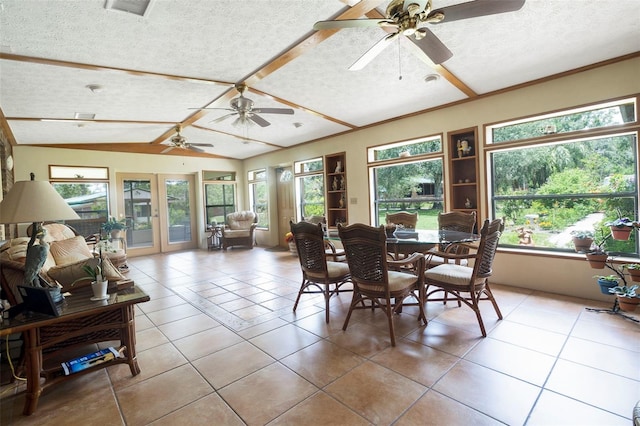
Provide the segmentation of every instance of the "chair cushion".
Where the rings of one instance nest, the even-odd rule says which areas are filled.
[[[347,264],[342,262],[327,261],[327,271],[329,278],[334,279],[340,278],[345,276],[350,273],[349,268]],[[308,273],[309,278],[315,278],[322,279],[325,277],[321,274]]]
[[[227,217],[227,223],[228,227],[232,230],[242,229],[246,230],[250,229],[255,220],[255,213],[251,211],[243,211],[239,212],[230,213]]]
[[[86,265],[94,269],[98,264],[99,258],[88,258],[76,262],[58,266],[54,266],[47,271],[48,275],[62,285],[64,291],[68,291],[71,287],[77,288],[91,284],[92,278],[87,275],[83,268]],[[113,265],[109,259],[105,258],[103,261],[103,276],[110,281],[118,281],[125,278]],[[76,279],[81,281],[76,282]],[[85,278],[85,280],[79,280]]]
[[[413,286],[416,284],[417,278],[415,275],[407,273],[396,271],[388,271],[388,278],[389,288],[390,292],[394,292],[402,290]],[[384,293],[384,287],[380,285],[370,285],[362,284],[358,283],[358,287],[363,290],[372,291],[382,293]]]
[[[446,259],[442,257],[434,255],[429,257],[428,256],[428,261],[427,268],[429,268],[446,263],[452,264],[458,264],[462,266],[467,266],[468,264],[468,260],[466,259],[458,259],[458,263],[456,263],[456,261],[452,259]]]
[[[53,241],[50,245],[50,251],[55,261],[56,265],[63,265],[69,263],[71,263],[93,257],[90,250],[85,241],[84,237],[80,236],[59,241]]]
[[[250,230],[246,229],[228,229],[223,232],[224,237],[229,238],[247,238],[251,236]]]
[[[45,236],[44,241],[48,242],[59,241],[75,237],[76,236],[72,229],[67,226],[63,224],[57,223],[52,223],[50,224],[43,225],[47,232]]]
[[[473,269],[469,267],[453,264],[443,264],[426,270],[425,275],[426,279],[450,283],[456,285],[468,285],[472,275]]]

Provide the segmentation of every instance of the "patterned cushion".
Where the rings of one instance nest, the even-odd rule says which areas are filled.
[[[98,265],[98,258],[89,258],[72,263],[53,267],[48,270],[48,275],[62,285],[64,291],[68,291],[72,286],[76,288],[91,284],[92,278],[88,276],[83,267],[87,265],[93,268]],[[103,276],[110,281],[117,281],[125,278],[113,265],[109,259],[105,258],[103,261]],[[76,282],[77,279],[81,281]],[[87,279],[81,280],[83,278]]]
[[[50,251],[55,261],[56,265],[62,265],[75,262],[93,257],[90,250],[82,236],[79,236],[59,241],[53,241],[50,245]]]

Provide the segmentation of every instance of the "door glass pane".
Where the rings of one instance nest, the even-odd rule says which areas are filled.
[[[190,189],[188,180],[172,179],[165,180],[166,198],[166,207],[168,222],[168,237],[169,243],[188,242],[192,240],[189,197]]]
[[[124,203],[128,229],[127,236],[127,246],[133,248],[153,246],[153,218],[151,199],[151,182],[148,180],[124,180]]]

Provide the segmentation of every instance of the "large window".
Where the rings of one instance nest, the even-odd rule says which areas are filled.
[[[104,167],[60,166],[49,166],[50,180],[54,188],[65,200],[70,207],[80,216],[80,220],[69,220],[64,222],[72,227],[81,235],[87,236],[101,233],[101,226],[108,218],[109,211],[108,194],[108,169]]]
[[[206,223],[209,224],[215,223],[220,224],[225,224],[227,214],[231,213],[236,211],[236,194],[235,172],[203,171],[205,204],[205,213]]]
[[[506,221],[505,232],[501,238],[502,245],[531,249],[573,251],[572,231],[588,231],[594,233],[598,243],[610,232],[604,223],[621,215],[638,220],[638,130],[617,130],[613,127],[604,132],[602,128],[635,120],[635,104],[625,100],[619,105],[604,104],[599,106],[557,114],[555,131],[548,134],[544,140],[526,143],[497,144],[487,147],[491,184],[489,189],[493,217],[504,217]],[[606,251],[622,254],[638,254],[637,233],[633,233],[629,241],[606,240]],[[526,122],[513,126],[496,126],[500,131],[500,141],[527,139]],[[557,136],[562,120],[571,120],[573,130],[580,129],[580,137]],[[528,130],[538,132],[539,119],[534,117],[530,122],[537,123]],[[490,141],[497,129],[489,127],[486,135]],[[531,241],[520,238],[525,234],[531,235]]]
[[[324,179],[323,170],[324,166],[322,157],[294,163],[294,168],[297,212],[296,213],[298,221],[306,217],[315,216],[325,216]]]
[[[267,178],[266,169],[263,169],[248,171],[249,193],[249,199],[251,210],[258,214],[258,227],[264,229],[268,229],[269,225],[268,215]]]
[[[443,158],[441,138],[436,136],[369,148],[368,153],[369,163],[378,164],[370,166],[371,197],[373,201],[372,222],[376,225],[384,224],[386,214],[401,211],[414,212],[418,213],[417,229],[437,229],[437,216],[443,209]]]

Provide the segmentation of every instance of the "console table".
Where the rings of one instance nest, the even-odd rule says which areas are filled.
[[[27,315],[23,313],[10,320],[5,320],[0,327],[0,336],[17,333],[23,333],[26,377],[27,382],[26,397],[23,414],[30,415],[36,410],[40,394],[47,388],[61,382],[111,365],[124,363],[129,365],[132,375],[136,375],[140,373],[135,350],[135,331],[134,312],[135,304],[151,300],[149,296],[138,287],[133,287],[111,293],[108,299],[101,301],[91,301],[92,292],[90,286],[74,290],[60,303],[61,313],[58,317],[35,313]],[[59,358],[61,352],[74,346],[113,340],[119,340],[121,345],[118,349],[123,356],[70,375],[65,376],[60,364],[48,366],[45,362],[54,355]],[[40,377],[46,378],[43,384]]]

